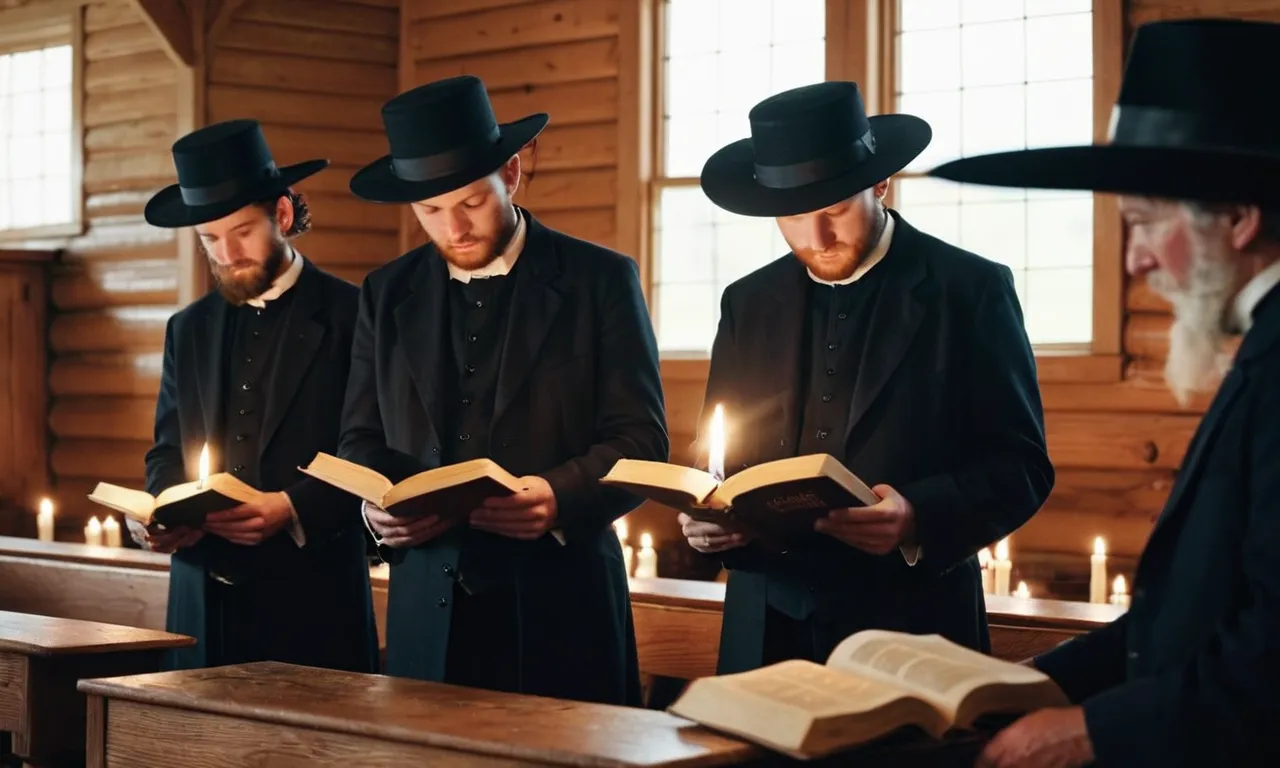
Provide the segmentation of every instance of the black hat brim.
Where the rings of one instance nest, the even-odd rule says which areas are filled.
[[[246,187],[233,197],[217,203],[199,206],[190,206],[183,200],[179,184],[174,184],[163,188],[150,199],[144,209],[144,218],[151,225],[164,228],[178,228],[198,225],[224,217],[250,204],[283,192],[295,184],[327,167],[330,161],[323,159],[315,159],[279,168],[277,175],[265,178],[257,184]]]
[[[847,173],[800,187],[778,188],[764,186],[756,180],[752,139],[748,138],[731,143],[714,153],[705,164],[700,178],[702,190],[712,202],[731,213],[754,217],[774,217],[796,215],[823,209],[848,198],[888,178],[904,168],[929,145],[933,132],[926,121],[911,115],[892,114],[869,117],[869,121],[875,137],[876,151]]]
[[[414,181],[401,178],[394,173],[391,154],[385,155],[355,172],[349,184],[350,191],[359,198],[371,202],[404,204],[419,201],[442,195],[465,186],[496,171],[527,144],[539,135],[549,122],[549,114],[537,113],[499,126],[500,138],[480,157],[467,168],[456,173],[424,181]]]
[[[929,171],[927,175],[958,182],[1001,187],[1072,190],[1080,190],[1158,198],[1263,204],[1280,202],[1280,156],[1222,150],[1106,144],[1017,150],[963,158],[946,163]]]

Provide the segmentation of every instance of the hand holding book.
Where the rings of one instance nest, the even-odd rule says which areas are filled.
[[[750,535],[731,526],[697,520],[682,511],[677,518],[685,537],[692,548],[704,554],[713,554],[743,546],[751,541]]]
[[[457,522],[457,517],[442,518],[438,515],[428,514],[416,517],[406,517],[393,515],[375,504],[366,500],[363,505],[365,518],[382,545],[395,549],[411,548],[436,538],[445,532]]]
[[[868,506],[836,509],[815,521],[815,530],[839,540],[848,545],[875,555],[883,555],[892,552],[900,546],[913,544],[915,535],[915,515],[911,503],[889,485],[879,484],[871,489],[881,500]]]

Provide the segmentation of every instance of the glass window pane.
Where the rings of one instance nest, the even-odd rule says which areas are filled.
[[[11,104],[12,99],[0,92],[0,142],[10,134],[10,127],[13,121]],[[0,155],[4,154],[2,145],[0,147]],[[0,178],[3,178],[3,172],[0,172]],[[1,62],[4,57],[0,57]]]
[[[911,95],[904,95],[900,98],[899,111],[917,116],[927,121],[932,129],[932,140],[923,152],[906,167],[907,171],[922,171],[960,156],[961,136],[960,92],[951,92]]]
[[[953,90],[961,86],[960,30],[953,29],[903,33],[898,38],[898,91],[904,94]]]
[[[1093,62],[1092,39],[1092,13],[1084,13],[1035,19],[1029,19],[1026,23],[1026,79],[1030,82],[1092,77]]]
[[[1005,150],[1020,149],[1025,146],[1025,95],[1023,86],[997,86],[964,90],[963,119],[961,134],[963,139],[962,150],[965,156]]]
[[[15,113],[12,128],[12,135],[28,135],[40,133],[44,126],[44,115],[41,91],[30,91],[15,94],[12,100],[12,107]]]
[[[668,75],[663,89],[666,97],[666,116],[677,115],[681,117],[688,117],[699,114],[708,114],[715,111],[715,100],[708,97],[717,92],[717,58],[713,53],[672,58],[668,63]]]
[[[1025,0],[1025,12],[1027,17],[1032,17],[1070,13],[1091,12],[1093,0]]]
[[[43,199],[38,181],[30,180],[18,187],[19,182],[10,182],[11,208],[13,216],[12,226],[16,228],[34,227],[40,224],[43,205]]]
[[[774,219],[739,217],[735,222],[716,226],[715,270],[717,286],[725,286],[759,268],[781,255],[774,251],[772,234],[777,228]]]
[[[894,196],[895,206],[901,209],[918,205],[939,204],[955,204],[959,202],[960,185],[954,182],[926,177],[906,177],[895,180]]]
[[[665,228],[658,231],[657,258],[655,280],[663,285],[711,282],[715,277],[712,270],[716,230],[709,224]]]
[[[966,88],[1024,82],[1026,75],[1026,56],[1024,52],[1024,23],[1020,20],[1015,22],[989,23],[963,27],[961,41],[962,58],[961,65],[962,86]]]
[[[961,247],[987,258],[1004,264],[1016,271],[1024,269],[1026,260],[1026,202],[998,202],[994,203],[968,204],[960,206]]]
[[[43,130],[50,131],[69,130],[71,126],[71,96],[66,90],[59,89],[42,91],[43,123]]]
[[[717,110],[745,117],[752,106],[769,94],[771,50],[768,46],[751,49],[722,52],[715,58],[716,86],[703,94],[702,98]]]
[[[716,214],[720,209],[716,208],[698,186],[664,188],[661,192],[655,216],[655,225],[659,228],[674,228],[692,226],[703,224],[710,225],[715,221]]]
[[[42,63],[42,84],[45,89],[70,88],[72,75],[72,64],[71,47],[66,45],[44,49]]]
[[[719,36],[707,32],[717,29],[719,24],[719,0],[667,0],[665,22],[666,56],[679,56],[716,51]]]
[[[900,0],[898,7],[898,31],[910,31],[958,26],[960,22],[960,0]]]
[[[1073,198],[1053,200],[1031,200],[1027,205],[1028,248],[1027,261],[1030,268],[1035,269],[1063,267],[1089,267],[1093,262],[1093,199],[1087,192]]]
[[[775,45],[799,42],[805,42],[822,47],[822,41],[825,36],[825,24],[826,4],[825,0],[772,0],[772,40]]]
[[[1012,202],[1021,202],[1027,199],[1027,189],[1006,188],[973,184],[961,184],[960,189],[960,200],[962,204],[973,203]]]
[[[42,54],[40,50],[15,53],[11,58],[11,88],[13,93],[27,93],[39,90],[41,81],[41,70]]]
[[[29,136],[11,137],[9,141],[10,157],[10,179],[28,179],[39,176],[42,153],[42,141],[39,135]]]
[[[8,55],[0,55],[0,97],[7,95],[11,89],[12,56]]]
[[[768,93],[761,93],[761,100],[766,95],[825,80],[825,49],[822,42],[781,45],[776,46],[772,49],[770,87]]]
[[[772,4],[771,0],[719,0],[720,4],[718,29],[719,33],[719,50],[724,51],[732,51],[764,47],[768,45],[771,38]],[[703,33],[710,36],[715,28],[704,28]]]
[[[713,284],[672,285],[659,285],[655,287],[657,310],[655,321],[657,328],[658,344],[661,352],[690,352],[705,353],[710,351],[719,319],[719,297]]]
[[[684,118],[677,116],[666,119],[665,146],[666,154],[665,175],[669,177],[698,177],[707,158],[719,147],[718,130],[718,119],[716,115],[701,115]]]
[[[70,164],[71,140],[69,131],[58,133],[47,133],[42,136],[42,153],[43,151],[41,174],[55,176],[69,175],[71,171]]]
[[[43,179],[43,200],[41,224],[52,224],[71,220],[73,199],[69,176],[50,176]]]
[[[1092,338],[1092,268],[1067,269],[1033,270],[1027,271],[1024,309],[1025,323],[1028,334],[1034,343],[1088,343]]]
[[[1012,19],[1020,19],[1024,13],[1024,0],[961,0],[961,22],[967,24]]]
[[[959,206],[945,205],[918,205],[897,208],[904,218],[914,227],[933,236],[960,247],[960,235]]]
[[[1029,84],[1026,88],[1027,112],[1026,119],[1027,147],[1063,146],[1093,143],[1093,83],[1090,79]]]

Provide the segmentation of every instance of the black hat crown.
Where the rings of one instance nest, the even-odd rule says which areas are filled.
[[[787,91],[768,97],[749,111],[756,181],[767,188],[784,189],[803,186],[848,173],[875,154],[876,143],[858,86],[851,82],[823,82]]]
[[[235,198],[246,191],[278,179],[279,171],[258,123],[254,120],[240,119],[211,125],[184,136],[174,143],[172,149],[182,201],[189,206],[208,206]]]
[[[393,171],[399,178],[410,181],[428,181],[460,172],[478,159],[488,155],[501,138],[501,131],[482,80],[474,76],[465,75],[421,86],[399,95],[383,105],[382,116],[389,143]]]
[[[1259,97],[1259,79],[1273,71],[1277,48],[1280,44],[1280,26],[1235,19],[1187,19],[1148,25],[1138,29],[1111,120],[1111,143],[1120,145],[1205,148],[1270,153],[1280,152],[1280,122],[1269,99]]]

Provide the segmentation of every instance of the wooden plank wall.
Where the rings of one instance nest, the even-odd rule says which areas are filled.
[[[613,247],[615,239],[615,202],[617,198],[618,38],[619,6],[628,0],[403,0],[401,89],[461,74],[476,74],[487,84],[498,121],[510,121],[538,111],[550,113],[552,121],[537,141],[535,153],[523,153],[525,177],[516,199],[548,225],[572,235]],[[421,244],[423,237],[415,221],[406,220],[408,243]]]
[[[314,158],[328,158],[331,167],[297,185],[307,196],[313,219],[312,231],[295,241],[298,249],[318,265],[358,285],[367,271],[398,256],[399,211],[394,207],[364,203],[351,196],[347,184],[357,168],[387,153],[379,107],[396,92],[399,26],[398,0],[249,0],[236,9],[209,49],[207,100],[209,122],[248,117],[259,120],[278,164],[284,165]]]

